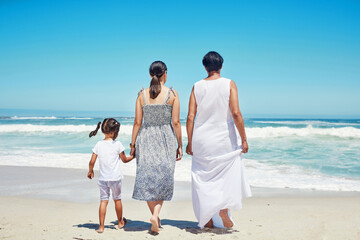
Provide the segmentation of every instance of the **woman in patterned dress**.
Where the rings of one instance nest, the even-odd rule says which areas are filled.
[[[181,127],[179,115],[180,109],[179,98],[177,92],[173,89],[165,86],[167,78],[167,68],[164,62],[156,61],[151,64],[149,72],[152,79],[149,88],[140,90],[136,103],[136,112],[132,135],[131,150],[131,154],[135,154],[137,162],[137,167],[133,198],[138,200],[147,201],[148,206],[152,214],[150,221],[152,225],[150,230],[158,234],[160,223],[159,214],[164,200],[168,201],[172,198],[174,186],[174,176],[175,162],[181,159],[182,155],[182,144]]]

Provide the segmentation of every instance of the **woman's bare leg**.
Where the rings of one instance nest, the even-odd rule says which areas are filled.
[[[148,201],[147,203],[150,210],[152,214],[150,221],[152,225],[151,227],[151,231],[158,233],[159,232],[160,222],[159,215],[163,202],[163,200],[159,201]]]
[[[210,228],[214,228],[213,221],[211,218],[209,221],[205,226],[205,227]]]
[[[224,227],[229,228],[233,227],[234,224],[233,223],[230,218],[228,214],[228,209],[222,209],[219,214],[222,219]]]
[[[147,202],[150,210],[152,215],[154,212],[154,208],[151,208],[149,204],[149,202]],[[159,228],[163,227],[161,225],[161,221],[159,217],[158,216]]]

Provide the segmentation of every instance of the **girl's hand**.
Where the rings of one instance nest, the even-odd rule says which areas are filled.
[[[192,148],[191,144],[188,144],[186,148],[186,153],[189,155],[193,155]]]
[[[180,145],[177,150],[176,157],[176,161],[182,160],[181,159],[183,155],[182,148]]]
[[[242,153],[247,153],[249,148],[248,149],[248,145],[247,141],[243,141],[245,142],[242,142]]]
[[[94,177],[94,172],[93,171],[89,171],[87,175],[88,178],[91,179]]]

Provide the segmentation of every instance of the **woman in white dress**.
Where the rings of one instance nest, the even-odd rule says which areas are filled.
[[[238,99],[238,94],[236,85],[232,80],[221,77],[220,73],[224,59],[217,52],[210,52],[203,57],[203,64],[208,74],[208,77],[195,83],[190,97],[187,124],[188,144],[186,150],[187,154],[192,155],[192,198],[194,211],[200,228],[207,227],[222,227],[229,228],[234,225],[230,216],[229,209],[237,210],[241,208],[242,198],[251,196],[251,191],[244,172],[244,168],[242,160],[242,154],[248,152],[248,147],[243,119],[239,108]]]

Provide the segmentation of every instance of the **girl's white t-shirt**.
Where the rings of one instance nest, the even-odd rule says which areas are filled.
[[[93,151],[98,157],[100,172],[99,176],[99,180],[104,181],[115,181],[119,180],[123,178],[121,167],[121,160],[119,154],[125,150],[125,148],[120,141],[106,140],[101,140],[94,146]]]

